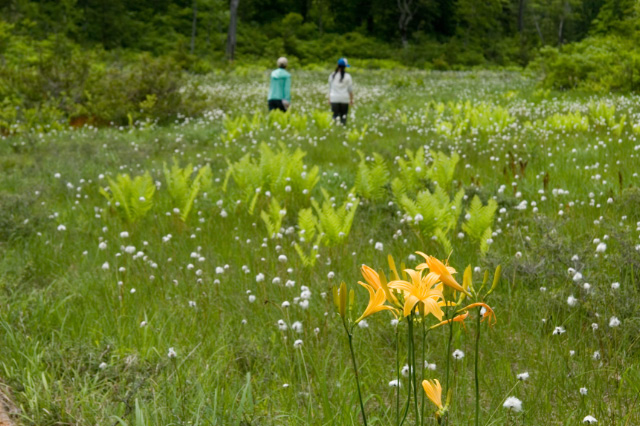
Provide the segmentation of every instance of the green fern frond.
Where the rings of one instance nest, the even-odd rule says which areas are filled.
[[[487,239],[491,238],[492,233],[491,228],[495,218],[495,213],[497,209],[497,204],[495,200],[489,199],[487,205],[483,205],[477,194],[472,200],[467,211],[466,221],[462,226],[462,230],[469,236],[471,240],[479,244],[481,252],[485,254],[488,249]]]
[[[108,178],[110,193],[101,187],[100,192],[107,200],[128,222],[133,223],[144,217],[149,210],[153,207],[153,198],[156,188],[149,173],[147,172],[141,176],[137,176],[132,180],[128,174],[121,174],[117,176],[115,180]]]

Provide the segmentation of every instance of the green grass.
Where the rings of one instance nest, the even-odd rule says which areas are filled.
[[[474,282],[501,263],[503,277],[490,301],[499,323],[483,331],[480,352],[481,424],[519,424],[578,425],[587,414],[608,425],[640,425],[639,254],[640,186],[637,136],[631,129],[640,119],[637,97],[609,96],[602,99],[616,105],[616,116],[627,114],[627,124],[619,137],[609,127],[590,124],[588,132],[544,127],[547,117],[576,110],[589,115],[588,99],[579,94],[539,93],[532,81],[507,73],[426,73],[385,71],[353,74],[357,85],[355,115],[349,119],[349,129],[368,127],[362,139],[350,142],[344,128],[319,129],[310,121],[301,132],[263,126],[228,143],[222,142],[222,113],[234,116],[266,110],[266,88],[262,77],[204,77],[198,83],[210,89],[211,114],[155,129],[91,129],[3,138],[0,153],[0,378],[12,391],[22,425],[137,425],[359,425],[359,408],[346,336],[331,300],[331,287],[343,281],[356,291],[356,316],[366,307],[367,293],[358,285],[360,264],[385,269],[388,252],[412,268],[417,262],[408,257],[417,249],[445,259],[450,254],[428,236],[415,233],[403,217],[388,184],[381,199],[374,202],[362,199],[346,242],[330,247],[321,246],[315,267],[305,268],[293,246],[297,232],[271,240],[259,212],[268,209],[269,199],[261,195],[252,216],[234,180],[222,191],[228,165],[247,153],[257,155],[260,142],[305,150],[304,164],[320,167],[320,181],[310,195],[321,202],[324,187],[341,205],[354,185],[360,155],[382,154],[393,178],[400,174],[394,158],[419,147],[460,155],[451,190],[465,190],[462,218],[450,234],[453,246],[450,262],[461,273],[469,263],[478,268]],[[354,338],[369,424],[395,424],[395,389],[387,385],[395,376],[395,332],[387,312],[368,317],[369,328],[356,328]],[[140,222],[129,223],[109,207],[99,190],[120,172],[139,176],[147,170],[159,184],[152,209]],[[174,213],[161,166],[175,158],[182,164],[210,165],[214,177],[212,190],[199,196],[185,223]],[[464,130],[458,136],[439,133],[440,123],[456,119],[448,111],[438,119],[436,103],[467,101],[505,107],[515,121],[501,132]],[[467,331],[455,327],[452,346],[467,355],[455,364],[451,425],[473,424],[475,392],[473,378],[475,320],[467,320]],[[458,239],[464,214],[475,193],[485,202],[494,196],[498,204],[492,243],[485,257],[467,237]],[[293,108],[299,115],[326,108],[324,73],[294,73]],[[427,360],[438,366],[425,377],[444,379],[447,328],[428,333]],[[296,227],[299,209],[312,206],[308,197],[279,198],[286,210],[283,228]],[[511,394],[523,400],[524,413],[509,420],[501,402]],[[591,287],[589,292],[573,282],[568,267],[580,271]],[[295,303],[303,285],[312,291],[308,310]],[[607,244],[606,252],[596,254],[596,237]],[[136,258],[124,250],[129,245],[145,254]],[[608,327],[612,315],[621,319],[619,328]],[[526,370],[531,378],[521,383],[515,377]],[[290,328],[296,320],[302,323],[301,334]],[[573,308],[566,303],[571,294],[579,300]],[[277,327],[281,318],[290,326],[284,332]],[[565,326],[565,334],[552,335],[556,326]],[[402,87],[390,83],[402,73]],[[175,349],[178,357],[168,358],[169,347]],[[525,210],[515,209],[525,199]]]

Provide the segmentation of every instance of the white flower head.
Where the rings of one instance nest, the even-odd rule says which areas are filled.
[[[581,395],[586,396],[588,392],[587,388],[585,387],[581,387],[579,391]]]
[[[515,412],[521,412],[522,410],[522,401],[516,397],[512,396],[509,396],[505,401],[503,405],[503,407],[509,410],[511,410]]]
[[[588,415],[583,419],[583,423],[590,424],[596,424],[597,422],[596,418],[590,415]]]
[[[299,321],[295,321],[291,326],[292,329],[298,333],[302,333],[303,331],[303,324]]]
[[[294,342],[294,348],[299,348],[303,345],[303,341],[300,339],[299,339]]]
[[[528,372],[524,372],[517,375],[517,379],[521,381],[526,381],[530,376]]]
[[[401,373],[404,377],[408,377],[412,369],[411,368],[409,365],[404,365],[402,369],[401,368]]]
[[[463,351],[458,349],[456,349],[453,353],[452,355],[454,359],[459,360],[461,360],[465,355]]]
[[[177,354],[173,347],[170,347],[167,354],[168,358],[176,358],[177,356]]]
[[[609,327],[614,328],[620,326],[621,322],[616,316],[612,316],[610,319],[609,323]]]

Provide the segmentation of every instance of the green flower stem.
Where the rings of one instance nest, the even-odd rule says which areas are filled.
[[[351,355],[357,386],[359,401],[361,409],[363,420],[363,425],[367,426],[367,421],[363,402],[361,392],[359,377],[355,356],[352,341],[352,334],[348,331],[347,331]]]
[[[411,351],[410,372],[410,376],[412,380],[413,391],[414,395],[414,405],[416,424],[419,424],[420,418],[420,413],[418,409],[417,387],[416,370],[416,363],[414,334],[413,330],[414,314],[412,311],[409,322],[410,326],[411,344]]]
[[[399,353],[399,329],[398,331],[399,323],[396,326],[396,374],[397,372],[396,381],[396,426],[399,426],[400,418],[400,376]]]
[[[451,349],[452,340],[453,334],[453,321],[450,321],[448,325],[449,325],[449,333],[447,346],[446,357],[446,389],[447,394],[449,391],[449,380]],[[449,320],[449,315],[450,307],[446,311],[446,319]],[[448,425],[448,415],[445,420],[445,424]]]
[[[427,333],[426,326],[426,318],[422,318],[422,362],[421,366],[422,376],[422,381],[426,380],[425,379],[425,373],[426,351],[426,337]],[[425,415],[425,392],[421,392],[421,417],[420,426],[424,425]]]
[[[481,320],[480,309],[482,308],[479,308],[477,320],[476,340],[475,351],[475,378],[475,399],[476,397],[475,406],[475,426],[479,426],[479,414],[480,410],[479,391],[479,373],[478,369],[479,355],[479,345],[481,333],[481,327],[480,318]]]
[[[408,365],[411,365],[411,361],[412,347],[411,349],[412,341],[412,322],[409,316],[407,319],[409,325],[407,329],[408,329],[407,343],[408,355],[407,353],[408,359]],[[408,380],[409,388],[407,394],[407,399],[404,411],[403,419],[400,423],[401,426],[403,425],[407,417],[410,405],[411,397],[411,380]]]

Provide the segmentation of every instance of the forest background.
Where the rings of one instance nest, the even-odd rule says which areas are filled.
[[[63,125],[128,124],[144,118],[160,122],[197,114],[205,108],[197,89],[185,83],[190,75],[217,72],[247,73],[272,67],[278,56],[287,56],[293,69],[328,69],[340,55],[348,57],[357,68],[453,70],[499,67],[521,69],[540,78],[541,85],[555,89],[578,89],[590,92],[617,91],[637,91],[640,86],[640,2],[631,0],[216,0],[3,0],[0,4],[0,133],[7,134],[33,129],[43,131]]]

